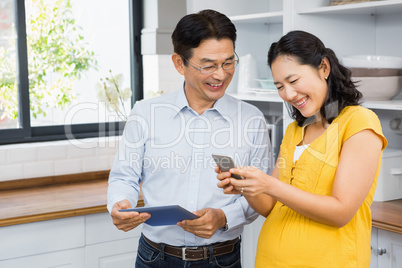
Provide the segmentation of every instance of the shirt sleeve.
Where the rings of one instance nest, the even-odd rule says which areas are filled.
[[[144,145],[148,135],[148,126],[147,121],[144,116],[141,115],[140,109],[138,104],[136,104],[129,117],[126,123],[116,156],[109,176],[109,183],[107,197],[108,200],[107,207],[110,214],[115,203],[127,198],[133,207],[136,206],[140,192],[140,184],[142,180],[142,165],[144,153]]]
[[[343,143],[352,136],[363,130],[367,129],[371,130],[379,136],[383,142],[383,149],[385,149],[387,145],[387,141],[383,133],[380,121],[377,115],[372,111],[368,109],[360,107],[357,107],[350,115],[346,125],[345,134],[343,138]]]
[[[255,122],[252,132],[248,133],[250,141],[253,141],[251,145],[250,154],[249,165],[255,166],[266,173],[271,172],[269,169],[271,161],[274,161],[273,156],[272,147],[269,139],[267,125],[262,114],[255,118]],[[222,208],[226,216],[228,227],[228,229],[241,227],[252,222],[257,218],[259,214],[253,210],[244,197],[240,196],[235,202]]]

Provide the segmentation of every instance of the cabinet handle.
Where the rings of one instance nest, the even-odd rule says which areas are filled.
[[[380,256],[384,254],[386,254],[386,252],[387,252],[385,248],[379,248],[378,247],[377,252]]]
[[[400,168],[391,168],[390,174],[393,175],[401,175],[402,173],[402,169]]]

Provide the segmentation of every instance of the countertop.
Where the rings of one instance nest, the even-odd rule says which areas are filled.
[[[20,180],[5,182],[0,182],[0,227],[46,220],[96,213],[106,212],[108,177],[109,171],[98,171],[85,173]],[[383,202],[373,202],[372,207],[372,218],[374,227],[402,234],[402,199]],[[141,197],[137,206],[143,206],[144,204]]]
[[[372,223],[373,227],[374,227],[394,232],[402,234],[402,199],[395,200],[382,202],[373,202],[371,207],[372,213]]]
[[[109,171],[87,172],[86,173],[21,180],[6,182],[0,182],[0,226],[6,226],[54,219],[96,213],[107,212],[107,190],[108,184],[107,180]],[[144,206],[142,198],[138,202],[138,206]]]

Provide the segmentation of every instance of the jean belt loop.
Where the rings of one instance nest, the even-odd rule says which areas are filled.
[[[209,263],[213,263],[214,261],[213,246],[211,245],[208,246],[209,254]]]
[[[164,260],[164,256],[165,252],[164,253],[165,249],[165,244],[163,243],[161,243],[160,258],[162,260]]]

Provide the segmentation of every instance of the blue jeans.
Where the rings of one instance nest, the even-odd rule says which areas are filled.
[[[221,267],[232,268],[241,268],[240,251],[240,239],[235,245],[234,250],[230,253],[223,255],[218,256],[214,256],[210,253],[210,258],[202,260],[196,261],[187,261],[180,258],[169,255],[163,252],[163,250],[160,251],[149,245],[144,239],[142,234],[139,242],[135,267],[138,268],[173,268],[186,267],[209,268],[217,268]],[[210,246],[210,252],[212,252],[212,246]]]

